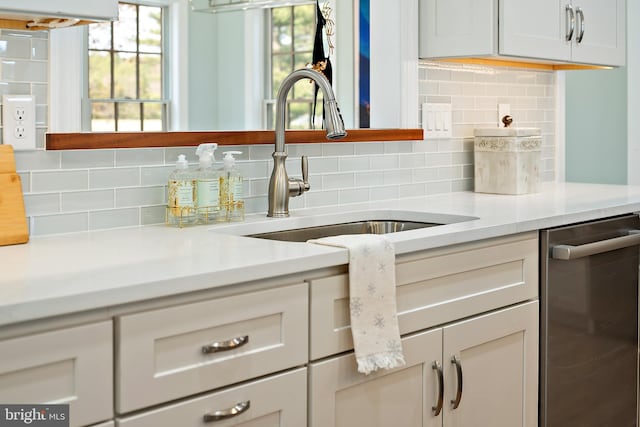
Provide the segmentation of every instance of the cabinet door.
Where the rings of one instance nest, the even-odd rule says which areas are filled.
[[[0,401],[4,404],[69,404],[71,427],[91,424],[113,418],[113,348],[112,321],[101,322],[0,341]]]
[[[626,48],[626,0],[574,0],[573,5],[578,14],[576,32],[572,53],[572,61],[578,62],[607,65],[624,65]],[[579,37],[583,31],[582,41],[578,42]]]
[[[499,23],[499,51],[500,55],[567,61],[571,60],[571,43],[566,41],[566,35],[568,30],[566,5],[570,4],[570,0],[502,0],[499,9],[500,16]]]
[[[350,354],[311,364],[310,368],[309,427],[352,427],[356,426],[379,427],[399,426],[406,427],[434,427],[442,425],[442,412],[437,416],[433,415],[432,407],[437,403],[440,388],[437,371],[433,367],[434,361],[440,363],[442,346],[442,329],[437,329],[407,337],[402,340],[406,363],[403,367],[390,370],[381,370],[368,375],[358,373],[354,355]]]
[[[425,58],[452,57],[458,56],[479,55],[483,56],[495,54],[496,30],[497,26],[495,5],[497,0],[420,0],[419,7],[419,32],[420,42],[419,49],[420,57]]]
[[[0,0],[0,10],[24,15],[43,16],[78,17],[93,20],[117,20],[118,16],[118,0],[57,0],[54,2],[50,0],[30,0],[26,1],[4,0]]]
[[[469,319],[444,328],[443,347],[443,363],[445,363],[445,398],[444,427],[475,426],[508,427],[537,427],[538,335],[538,301],[528,303]],[[457,410],[449,402],[456,399],[459,390],[458,379],[462,373],[462,392]],[[452,361],[453,355],[458,359],[460,371]]]

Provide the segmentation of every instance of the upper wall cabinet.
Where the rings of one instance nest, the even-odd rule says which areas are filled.
[[[33,21],[44,22],[55,19],[59,22],[63,19],[71,19],[87,21],[108,21],[117,20],[118,16],[118,0],[24,0],[20,1],[12,0],[0,0],[0,20],[6,21],[25,22],[31,22]]]
[[[482,57],[613,66],[625,65],[626,15],[626,0],[513,0],[420,0],[420,57],[429,58]]]

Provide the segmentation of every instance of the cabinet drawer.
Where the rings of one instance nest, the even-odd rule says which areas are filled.
[[[70,426],[86,425],[113,418],[113,329],[111,320],[98,323],[80,326],[12,339],[0,341],[0,401],[4,404],[70,404]]]
[[[124,316],[117,319],[116,382],[117,393],[116,412],[121,413],[216,388],[306,363],[308,359],[308,297],[307,284],[302,284],[288,286]],[[204,352],[204,346],[222,346],[218,351]]]
[[[203,419],[205,414],[212,414],[216,411],[224,411],[239,405],[245,404],[247,409],[228,419],[214,421],[215,426],[226,427],[239,425],[257,427],[298,427],[306,425],[307,409],[307,380],[306,367],[300,369],[266,378],[206,395],[117,420],[117,427],[141,427],[178,426],[182,427],[201,426],[205,423]]]
[[[537,297],[538,287],[538,244],[537,233],[533,232],[433,250],[397,259],[396,273],[398,317],[401,335]],[[311,332],[310,355],[312,360],[351,349],[353,345],[350,329],[348,275],[344,274],[310,281],[311,308],[310,323]]]

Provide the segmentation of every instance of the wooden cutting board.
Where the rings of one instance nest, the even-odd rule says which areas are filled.
[[[12,145],[0,145],[0,245],[8,245],[28,242],[29,236],[20,176],[16,172],[15,162]]]

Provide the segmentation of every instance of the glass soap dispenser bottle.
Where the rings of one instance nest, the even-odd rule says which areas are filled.
[[[194,202],[195,189],[193,175],[188,167],[188,163],[184,154],[180,154],[176,163],[176,167],[170,174],[168,180],[168,202],[166,218],[167,224],[182,227],[186,225],[192,225],[196,223],[195,207]]]
[[[244,215],[243,178],[236,165],[236,159],[232,156],[242,154],[240,151],[224,151],[223,166],[220,173],[220,210],[219,221],[244,221]]]
[[[217,172],[213,169],[214,153],[217,147],[217,143],[205,143],[198,146],[196,154],[199,158],[199,166],[195,173],[195,191],[196,197],[195,202],[197,222],[203,224],[209,223],[217,220],[219,213],[220,206],[219,201],[219,177]]]

